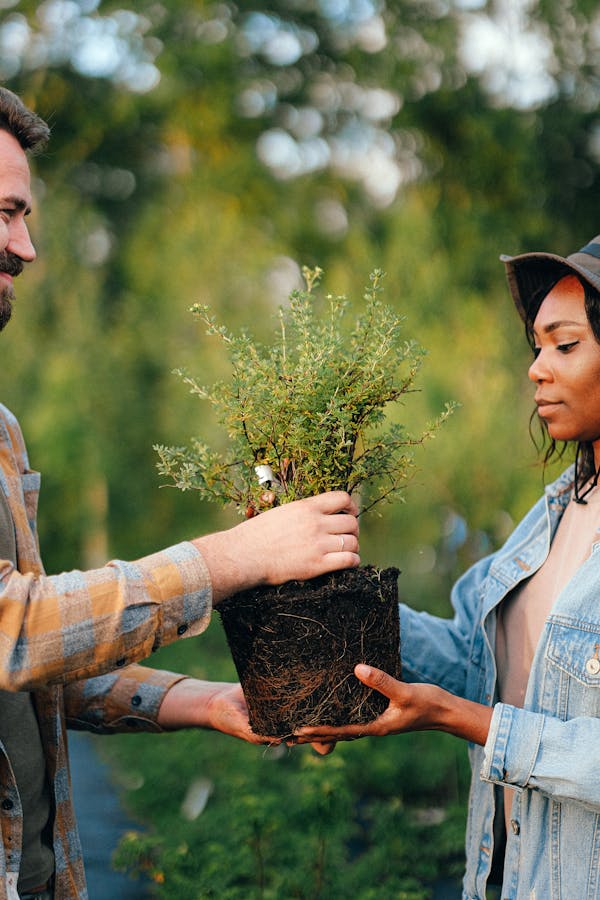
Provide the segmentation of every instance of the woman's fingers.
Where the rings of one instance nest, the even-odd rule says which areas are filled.
[[[402,689],[402,683],[387,673],[374,667],[364,664],[358,664],[354,670],[356,677],[367,686],[371,687],[391,700],[396,699]]]

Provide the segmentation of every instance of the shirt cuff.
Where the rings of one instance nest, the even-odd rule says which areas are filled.
[[[542,734],[544,718],[542,715],[498,702],[494,709],[488,737],[484,749],[484,759],[480,775],[482,780],[500,784],[506,784],[516,787],[526,787],[532,774],[538,755]]]
[[[137,561],[136,565],[141,571],[145,580],[152,585],[152,591],[160,604],[160,626],[157,630],[153,647],[155,650],[180,638],[198,635],[205,630],[209,623],[212,610],[212,586],[208,568],[200,552],[193,543],[187,541],[172,546]]]
[[[164,731],[157,721],[161,704],[168,690],[175,684],[189,676],[162,670],[156,670],[146,666],[134,665],[125,670],[117,680],[106,699],[106,725],[117,731]]]

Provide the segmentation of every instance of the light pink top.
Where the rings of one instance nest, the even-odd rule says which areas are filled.
[[[560,522],[547,559],[536,573],[508,595],[499,608],[496,641],[496,657],[498,672],[499,698],[502,702],[519,707],[523,706],[533,657],[546,619],[557,597],[579,567],[590,555],[593,545],[600,540],[600,485],[586,496],[587,504],[569,503]],[[508,824],[513,792],[506,788],[505,799],[505,817]]]

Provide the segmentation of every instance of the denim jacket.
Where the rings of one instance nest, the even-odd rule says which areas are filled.
[[[404,680],[435,683],[454,694],[495,707],[486,747],[469,745],[472,774],[466,842],[467,861],[462,900],[484,900],[492,859],[496,785],[515,788],[505,855],[502,900],[589,900],[600,897],[600,536],[591,553],[559,595],[545,623],[533,661],[523,709],[496,702],[497,675],[494,655],[497,605],[520,582],[534,573],[543,563],[572,490],[572,467],[549,487],[499,551],[475,564],[456,584],[452,592],[453,620],[441,619],[400,606]]]

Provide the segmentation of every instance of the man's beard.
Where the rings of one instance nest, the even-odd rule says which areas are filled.
[[[8,285],[0,289],[0,331],[8,324],[12,314],[12,304],[15,298],[13,287]],[[4,272],[14,277],[19,275],[23,269],[23,261],[14,254],[3,250],[0,254],[0,272]]]
[[[14,299],[14,293],[12,289],[7,287],[0,291],[0,331],[4,329],[10,320],[12,313],[12,302]]]

